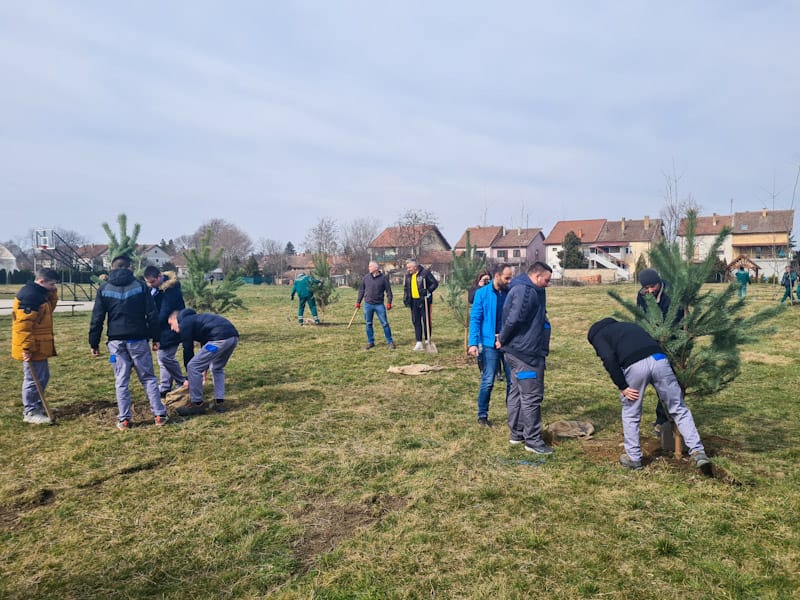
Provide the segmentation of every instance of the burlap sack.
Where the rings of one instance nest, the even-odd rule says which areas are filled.
[[[559,437],[587,439],[591,438],[594,431],[594,427],[589,421],[562,421],[554,422],[546,427],[546,431],[550,432],[554,438]]]

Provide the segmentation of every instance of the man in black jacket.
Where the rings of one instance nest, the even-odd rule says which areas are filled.
[[[181,387],[187,382],[179,362],[175,358],[180,342],[180,336],[171,329],[168,322],[169,315],[173,312],[185,309],[185,304],[182,294],[181,285],[174,273],[162,273],[157,267],[150,265],[144,271],[143,277],[149,288],[159,313],[159,324],[161,329],[157,359],[159,366],[160,396],[163,401],[174,386]]]
[[[637,323],[619,322],[612,318],[605,318],[590,326],[587,337],[620,393],[625,454],[620,456],[620,463],[628,469],[640,470],[642,457],[639,436],[643,397],[648,384],[652,384],[658,393],[659,397],[681,433],[695,463],[699,467],[709,463],[690,411],[684,401],[683,393],[668,359],[657,342]]]
[[[126,256],[117,256],[112,261],[108,282],[100,287],[94,304],[89,334],[89,343],[93,357],[98,357],[103,324],[107,317],[108,350],[115,375],[116,394],[119,412],[117,426],[121,430],[128,430],[131,422],[131,398],[129,386],[131,369],[135,369],[138,377],[143,386],[157,425],[164,425],[167,420],[166,409],[160,398],[158,384],[155,374],[149,340],[153,341],[153,350],[158,350],[160,330],[156,306],[145,284],[135,278],[131,270],[131,260]]]
[[[552,275],[552,269],[545,263],[537,261],[527,269],[526,273],[517,277],[512,281],[502,309],[502,325],[494,347],[503,352],[510,375],[510,385],[506,400],[511,445],[524,444],[527,451],[542,454],[552,454],[553,450],[542,438],[541,404],[543,400],[545,364],[546,357],[549,353],[550,327],[546,312],[546,290]]]
[[[359,287],[357,299],[356,308],[360,308],[362,299],[365,303],[364,312],[366,327],[367,341],[366,350],[372,349],[375,345],[373,325],[374,315],[377,314],[384,333],[387,344],[390,350],[394,350],[395,346],[387,316],[387,311],[391,309],[393,297],[390,281],[380,269],[378,263],[370,260],[368,267],[369,273],[365,275]],[[384,294],[386,298],[386,304],[384,307]]]
[[[197,314],[193,309],[189,308],[170,314],[168,321],[173,331],[179,334],[183,345],[184,359],[189,382],[191,406],[178,408],[176,412],[182,416],[196,415],[205,413],[206,407],[203,402],[203,392],[202,373],[210,368],[213,380],[215,404],[216,412],[225,412],[224,402],[225,398],[225,367],[238,343],[239,333],[230,321],[219,315],[208,313]],[[197,355],[194,354],[194,342],[200,343],[201,348]]]
[[[412,323],[414,327],[416,344],[413,351],[424,351],[423,338],[427,344],[431,329],[432,294],[438,286],[438,282],[430,271],[419,265],[417,261],[412,259],[406,262],[407,273],[404,280],[404,305],[410,308]]]

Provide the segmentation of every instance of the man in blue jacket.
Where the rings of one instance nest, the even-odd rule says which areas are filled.
[[[162,274],[157,267],[150,265],[144,270],[143,277],[149,287],[159,313],[159,322],[161,329],[157,358],[159,366],[160,390],[160,396],[163,402],[168,392],[172,390],[173,384],[178,387],[183,386],[187,380],[178,361],[175,357],[181,341],[180,336],[171,329],[168,322],[169,315],[186,307],[182,294],[181,285],[175,273],[170,272]]]
[[[129,429],[131,421],[131,398],[129,386],[131,370],[135,368],[138,377],[143,386],[157,425],[163,425],[167,422],[166,408],[160,398],[158,383],[155,375],[149,340],[153,340],[152,349],[159,350],[160,327],[155,303],[145,284],[135,278],[131,269],[131,260],[126,256],[118,256],[113,259],[107,283],[101,286],[94,303],[89,334],[89,343],[93,357],[98,357],[103,324],[107,316],[107,328],[109,359],[114,369],[117,403],[119,409],[117,427],[122,431]]]
[[[478,424],[485,427],[492,427],[488,418],[489,405],[497,371],[502,367],[506,377],[506,396],[509,390],[509,372],[501,352],[495,348],[495,342],[500,331],[502,323],[502,312],[508,288],[512,278],[512,270],[507,264],[501,263],[493,266],[491,284],[479,287],[475,292],[470,313],[468,354],[477,358],[482,353],[484,367],[482,371],[480,387],[478,395],[478,411],[477,416]]]
[[[552,269],[545,263],[537,261],[527,269],[527,273],[513,279],[502,310],[502,326],[494,347],[503,352],[510,374],[510,387],[507,397],[508,420],[511,444],[524,444],[526,450],[540,454],[552,454],[553,450],[542,438],[541,404],[543,400],[545,361],[549,352],[550,326],[546,312],[546,290],[552,275]]]
[[[216,412],[225,412],[224,402],[225,398],[225,367],[238,343],[239,333],[230,321],[219,315],[210,313],[197,314],[191,307],[177,312],[173,312],[168,319],[171,329],[179,334],[183,345],[184,359],[189,382],[190,406],[177,408],[176,412],[182,416],[197,415],[206,413],[206,407],[203,402],[203,389],[202,376],[205,371],[210,368],[213,380],[215,407]],[[194,342],[200,343],[201,348],[197,355],[194,354]]]

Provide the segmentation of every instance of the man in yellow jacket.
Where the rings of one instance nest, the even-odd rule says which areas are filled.
[[[48,268],[41,268],[36,271],[34,281],[28,283],[20,289],[14,300],[12,314],[12,357],[23,362],[24,381],[22,386],[23,422],[35,424],[50,424],[50,419],[45,413],[36,384],[37,379],[44,391],[49,381],[49,371],[48,358],[56,355],[53,328],[53,312],[58,301],[57,284],[60,278],[57,272]]]

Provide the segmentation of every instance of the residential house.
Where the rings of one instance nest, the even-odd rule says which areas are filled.
[[[544,260],[553,270],[553,278],[560,278],[563,270],[558,254],[563,251],[563,242],[565,237],[569,232],[573,232],[581,242],[581,247],[585,254],[588,254],[589,245],[596,241],[602,227],[606,224],[606,219],[592,219],[590,220],[578,220],[558,221],[544,240],[545,252]]]
[[[0,269],[8,273],[13,272],[18,270],[16,257],[7,249],[4,245],[0,244]]]
[[[371,260],[378,262],[382,269],[388,273],[404,270],[406,260],[412,258],[424,265],[430,267],[435,274],[442,274],[448,272],[452,265],[451,247],[436,225],[424,225],[388,227],[382,232],[369,244],[368,248]]]
[[[465,251],[467,234],[469,234],[470,244],[476,248],[476,254],[485,256],[489,262],[494,263],[504,262],[517,267],[525,266],[545,258],[544,236],[540,228],[513,228],[507,229],[502,226],[491,226],[487,227],[469,227],[455,245],[454,250],[458,253]]]
[[[595,241],[589,244],[588,252],[589,266],[595,268],[621,268],[618,272],[619,277],[623,279],[629,279],[634,272],[637,262],[642,254],[646,257],[656,244],[664,238],[662,221],[645,216],[643,220],[628,220],[623,218],[619,221],[606,221],[601,228]]]
[[[469,227],[454,246],[453,249],[459,254],[463,253],[466,249],[466,245],[467,237],[469,237],[470,245],[475,248],[476,255],[485,257],[488,259],[495,258],[492,254],[493,245],[497,239],[503,235],[504,231],[504,227],[500,226],[487,226],[485,227]]]
[[[285,255],[284,258],[285,270],[279,278],[274,282],[277,284],[288,284],[292,283],[298,274],[302,272],[308,275],[311,274],[315,267],[312,253],[307,254]],[[329,256],[327,260],[330,271],[330,278],[333,284],[337,286],[342,286],[346,285],[348,273],[346,257],[340,256]],[[265,257],[265,262],[269,260],[269,257]]]
[[[783,210],[769,211],[765,208],[760,211],[737,212],[730,216],[698,217],[696,227],[694,260],[698,261],[706,259],[711,245],[724,226],[730,227],[731,235],[727,237],[718,253],[719,259],[723,259],[732,267],[741,264],[747,268],[766,277],[776,276],[780,278],[785,266],[791,262],[790,238],[794,217],[794,210]],[[686,224],[684,219],[679,227],[678,240],[681,248],[685,249]]]
[[[150,244],[148,245],[137,245],[137,251],[144,260],[143,264],[156,266],[160,269],[165,263],[172,262],[173,257],[168,254],[164,248],[156,244]]]
[[[711,217],[701,216],[696,217],[693,261],[698,262],[706,259],[709,251],[724,227],[731,228],[732,222],[732,217],[728,215],[718,215],[714,212]],[[721,247],[717,251],[718,258],[728,264],[732,263],[735,257],[733,251],[732,236],[727,236]],[[682,253],[685,257],[686,231],[686,218],[680,222],[677,234],[677,240]]]

